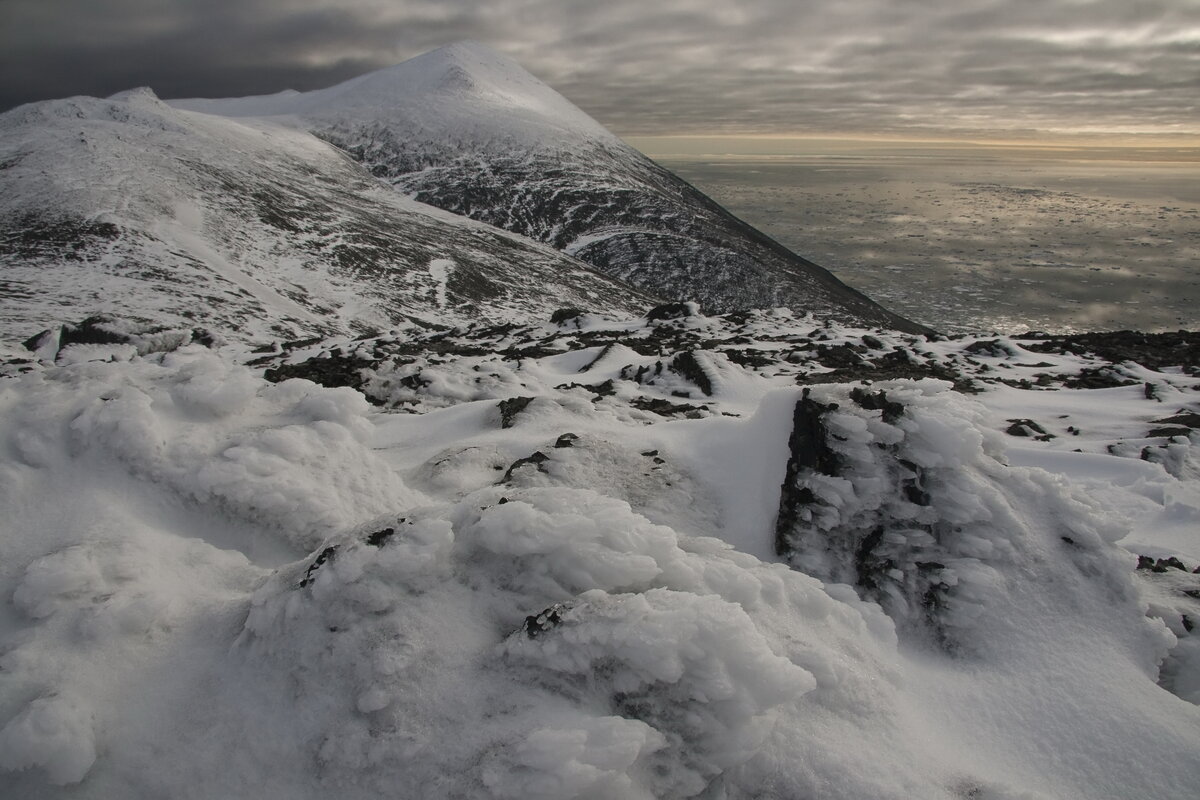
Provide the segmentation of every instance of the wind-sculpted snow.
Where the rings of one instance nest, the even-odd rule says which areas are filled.
[[[274,125],[248,124],[170,109],[145,89],[105,99],[75,98],[24,106],[0,116],[0,264],[4,269],[0,331],[11,337],[67,319],[111,313],[176,328],[196,323],[243,341],[377,331],[417,324],[426,327],[492,313],[525,320],[545,317],[556,303],[594,305],[634,312],[652,299],[550,248],[400,197],[330,146],[305,133]]]
[[[1195,705],[1195,526],[1200,507],[1185,411],[1196,408],[1193,364],[1150,369],[1009,338],[928,340],[888,331],[839,328],[779,310],[712,317],[680,304],[625,320],[561,310],[553,322],[489,324],[283,345],[268,353],[112,320],[67,326],[0,370],[0,542],[0,794],[13,797],[158,798],[266,797],[577,798],[1185,798],[1200,778],[1200,712]],[[1089,370],[1112,369],[1108,388],[1062,388]],[[1139,458],[1172,445],[1174,459]]]
[[[368,449],[372,428],[364,415],[369,407],[361,394],[345,388],[322,389],[305,380],[268,384],[245,369],[202,351],[185,358],[167,353],[157,365],[140,362],[114,367],[98,361],[84,362],[78,370],[27,375],[14,392],[32,392],[48,403],[69,408],[65,443],[77,457],[112,458],[137,478],[160,485],[192,501],[217,505],[233,516],[279,528],[285,538],[306,549],[353,517],[380,513],[413,497],[400,480]],[[28,466],[38,466],[54,446],[39,427],[40,408],[16,409],[15,456]],[[305,476],[319,463],[331,478],[314,487]]]
[[[466,42],[444,47],[403,63],[323,90],[236,99],[170,101],[178,107],[234,117],[268,117],[300,126],[336,145],[401,192],[422,202],[545,242],[596,267],[601,272],[668,299],[695,300],[714,311],[783,305],[848,322],[922,332],[925,328],[887,311],[819,266],[795,254],[724,210],[708,197],[624,143],[517,64],[477,43]]]
[[[1010,593],[1024,590],[1012,586],[1007,576],[1020,568],[1025,579],[1082,589],[1100,582],[1105,592],[1135,608],[1137,601],[1127,565],[1105,558],[1106,544],[1122,537],[1126,531],[1091,511],[1084,498],[1073,496],[1067,485],[1044,474],[1007,467],[1001,433],[988,430],[984,409],[932,382],[879,382],[873,392],[844,386],[814,388],[796,403],[790,458],[776,529],[778,552],[803,572],[830,581],[855,585],[905,628],[926,628],[949,647],[987,647],[996,621],[1014,618]]]
[[[835,630],[877,650],[858,609],[834,603],[813,582],[791,572],[738,557],[714,540],[697,540],[684,550],[674,530],[651,524],[618,501],[579,489],[487,490],[434,517],[429,513],[383,520],[328,545],[338,550],[316,573],[302,564],[270,581],[255,597],[242,645],[312,676],[312,684],[300,686],[306,711],[336,715],[316,757],[335,773],[373,763],[405,776],[405,785],[417,796],[575,797],[580,796],[685,797],[698,795],[717,776],[753,758],[785,709],[817,685],[811,672],[778,653],[771,615],[790,606],[825,608],[834,618],[809,628],[816,638]],[[326,683],[339,668],[336,653],[366,650],[371,662],[334,691],[345,708],[332,708]],[[824,642],[807,653],[813,664],[835,671],[839,660]],[[365,542],[376,528],[393,531],[376,546]],[[358,709],[364,720],[342,722],[346,709]],[[308,573],[310,584],[298,591],[299,576]],[[332,651],[311,639],[337,641]]]

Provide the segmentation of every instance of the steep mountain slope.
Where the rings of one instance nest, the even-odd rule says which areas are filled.
[[[411,321],[452,322],[490,310],[515,319],[544,319],[560,304],[644,310],[654,299],[602,276],[578,261],[522,237],[415,202],[389,190],[342,153],[303,131],[191,113],[168,107],[145,89],[107,99],[79,98],[28,105],[0,116],[0,263],[2,270],[0,333],[21,339],[53,323],[105,312],[176,326],[196,319],[224,334],[256,339],[367,331]]]
[[[845,320],[915,332],[924,328],[888,312],[823,269],[795,254],[733,216],[697,190],[631,148],[518,65],[482,45],[468,42],[447,46],[404,63],[324,90],[239,99],[170,101],[178,107],[237,117],[286,116],[340,147],[399,190],[422,201],[535,238],[586,261],[606,273],[670,298],[696,300],[710,310],[783,306]]]

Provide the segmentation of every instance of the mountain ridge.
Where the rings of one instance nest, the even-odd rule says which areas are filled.
[[[618,139],[567,100],[512,61],[477,43],[450,45],[386,69],[313,92],[227,100],[172,100],[176,107],[238,117],[261,116],[303,127],[342,149],[397,190],[423,202],[536,239],[577,256],[603,272],[670,299],[696,300],[713,312],[781,305],[846,321],[927,334],[928,328],[889,312],[818,265],[799,256],[742,221],[690,185]]]
[[[610,304],[635,313],[658,302],[657,298],[615,282],[562,253],[510,233],[412,201],[383,186],[345,155],[301,130],[249,120],[236,120],[173,109],[144,88],[105,99],[77,98],[27,105],[0,116],[0,262],[5,266],[1,324],[17,341],[54,323],[105,312],[182,326],[202,307],[232,335],[260,339],[373,330],[399,324],[433,325],[467,319],[489,309],[524,319],[544,319],[559,305]]]

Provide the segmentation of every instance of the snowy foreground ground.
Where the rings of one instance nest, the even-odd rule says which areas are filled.
[[[998,337],[939,340],[825,326],[782,310],[705,318],[684,306],[634,321],[565,314],[541,326],[495,325],[268,347],[190,342],[190,333],[114,333],[112,343],[61,347],[58,331],[5,358],[0,379],[0,798],[978,798],[1194,798],[1200,778],[1200,612],[1200,543],[1199,378],[1173,366],[1117,363],[1036,341]]]

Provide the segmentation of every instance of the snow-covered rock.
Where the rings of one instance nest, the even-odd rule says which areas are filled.
[[[731,315],[486,325],[351,341],[344,337],[266,355],[251,369],[237,355],[159,332],[162,348],[140,346],[138,327],[105,322],[129,341],[68,344],[47,361],[18,365],[0,383],[0,499],[5,556],[0,575],[0,793],[16,797],[229,797],[253,784],[257,797],[599,797],[1184,797],[1200,775],[1200,709],[1195,705],[1188,572],[1134,581],[1136,558],[1113,541],[1185,541],[1195,483],[1152,462],[1107,452],[1162,416],[1160,397],[1186,401],[1198,378],[1126,365],[1161,389],[1011,387],[1028,368],[1020,339],[997,355],[963,358],[964,343],[821,325],[783,310]],[[1043,441],[1004,435],[1017,402],[1056,437]],[[1065,378],[1099,362],[1092,356],[1048,355]],[[706,380],[673,367],[678,353],[697,353]],[[1093,427],[1049,411],[1094,408]],[[795,431],[821,432],[806,462]],[[930,371],[984,391],[968,398]],[[1065,477],[1012,462],[1040,459]],[[352,371],[329,368],[331,354],[359,365]]]

